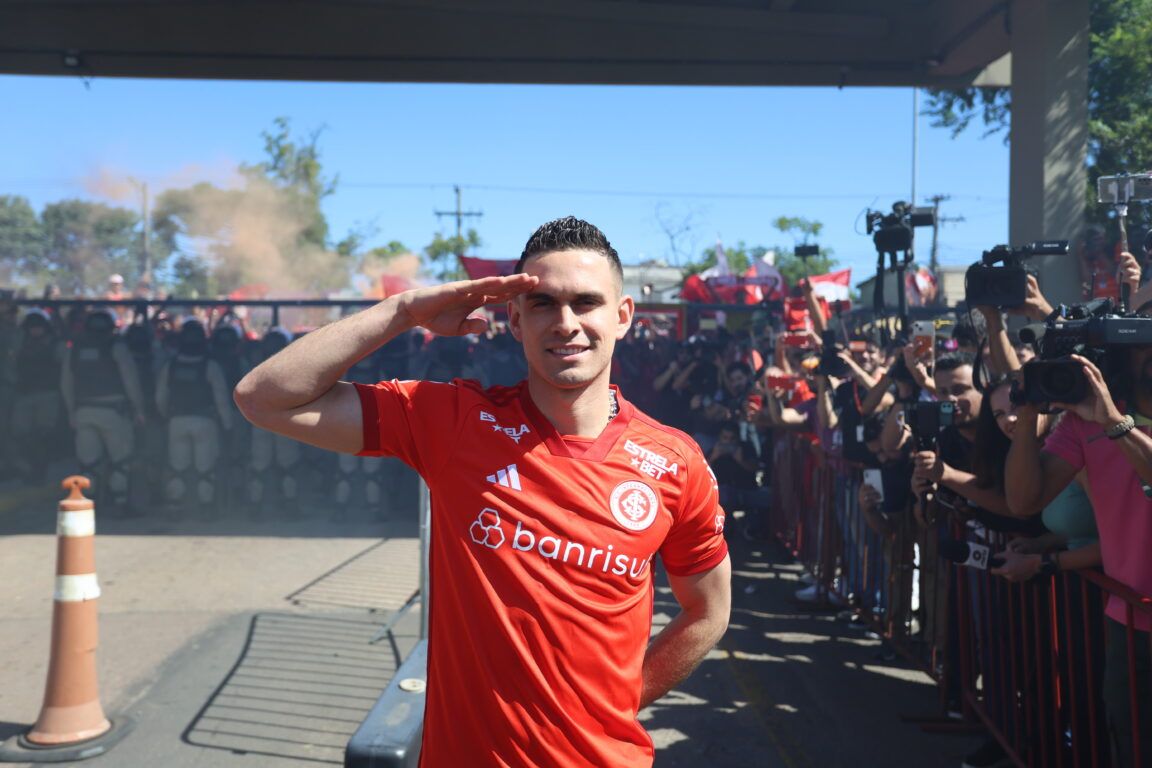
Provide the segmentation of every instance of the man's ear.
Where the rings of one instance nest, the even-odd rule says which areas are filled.
[[[633,298],[629,295],[625,295],[621,297],[618,309],[618,326],[615,339],[620,340],[626,335],[632,324],[635,312],[635,303]]]
[[[521,321],[521,315],[519,309],[519,304],[518,297],[509,300],[507,305],[508,317],[508,327],[514,338],[519,342],[523,343],[520,321]]]

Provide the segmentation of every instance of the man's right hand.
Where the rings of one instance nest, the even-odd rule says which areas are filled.
[[[398,295],[399,309],[410,321],[412,326],[423,327],[439,335],[458,336],[473,333],[483,333],[487,328],[487,319],[473,314],[483,306],[507,301],[534,288],[538,282],[537,277],[520,273],[503,277],[491,277],[468,281],[460,281],[408,291]]]
[[[1031,274],[1026,274],[1026,294],[1024,303],[1018,306],[1005,309],[1008,314],[1025,316],[1035,321],[1044,321],[1054,310],[1040,290],[1036,277]]]

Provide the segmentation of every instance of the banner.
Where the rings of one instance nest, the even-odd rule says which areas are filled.
[[[501,260],[485,259],[477,257],[460,256],[459,259],[470,279],[479,279],[487,277],[512,275],[518,260]]]
[[[810,276],[808,279],[815,294],[829,304],[836,302],[849,302],[851,279],[851,268],[825,274]]]

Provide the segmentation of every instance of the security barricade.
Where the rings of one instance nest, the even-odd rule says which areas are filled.
[[[986,727],[1017,766],[1152,766],[1152,600],[1096,570],[1070,571],[1014,583],[977,565],[962,566],[940,557],[940,525],[955,539],[975,541],[996,554],[1006,548],[1009,537],[953,522],[922,529],[910,509],[887,515],[864,515],[858,504],[861,468],[827,453],[807,438],[790,435],[775,440],[770,531],[816,579],[818,595],[829,603],[852,606],[894,650],[937,680],[942,706]],[[1122,615],[1123,621],[1105,616],[1108,601]]]

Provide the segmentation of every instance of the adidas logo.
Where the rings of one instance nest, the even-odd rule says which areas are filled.
[[[499,470],[495,473],[487,476],[487,481],[491,483],[518,491],[522,490],[516,463]]]

